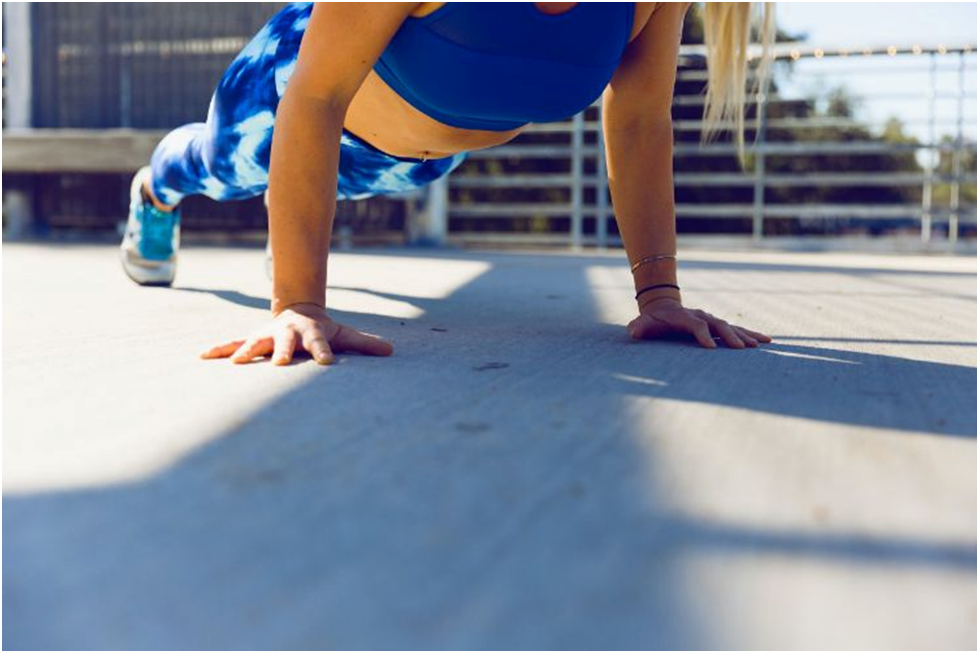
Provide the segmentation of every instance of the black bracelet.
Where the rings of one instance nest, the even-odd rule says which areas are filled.
[[[643,288],[636,293],[635,298],[638,300],[641,295],[649,291],[664,288],[671,288],[679,291],[680,287],[675,284],[658,284],[649,286]]]

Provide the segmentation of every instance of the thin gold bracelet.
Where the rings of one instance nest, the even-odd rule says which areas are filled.
[[[633,273],[642,266],[655,261],[671,259],[676,260],[676,255],[670,254],[659,254],[656,255],[645,257],[632,265],[631,270]]]

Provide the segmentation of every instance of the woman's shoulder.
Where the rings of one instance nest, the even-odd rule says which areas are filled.
[[[421,2],[416,4],[417,6],[410,12],[409,16],[415,18],[420,18],[428,15],[434,12],[447,3],[444,2]]]

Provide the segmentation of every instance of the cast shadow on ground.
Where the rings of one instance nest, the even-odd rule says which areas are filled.
[[[656,458],[639,442],[647,436],[622,411],[627,400],[698,402],[840,424],[974,438],[976,414],[959,402],[975,395],[975,368],[779,342],[755,351],[706,351],[682,342],[631,343],[620,325],[604,324],[588,293],[560,297],[497,266],[444,300],[403,298],[426,311],[413,321],[339,312],[338,319],[393,337],[400,350],[393,360],[361,359],[312,378],[165,470],[140,482],[108,488],[4,497],[4,645],[14,648],[466,648],[690,649],[731,647],[704,608],[726,597],[708,597],[682,571],[700,553],[797,559],[935,569],[975,577],[976,548],[925,539],[823,531],[819,525],[786,531],[681,518],[660,504]],[[183,288],[264,310],[266,300],[229,291]],[[511,292],[537,293],[543,301],[536,315],[504,301]],[[434,342],[453,357],[428,358]],[[559,274],[580,274],[580,269],[570,263]],[[487,320],[486,301],[498,306]],[[588,317],[568,325],[569,314]],[[735,587],[727,602],[741,601]]]

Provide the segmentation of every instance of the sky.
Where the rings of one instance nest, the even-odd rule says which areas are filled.
[[[954,3],[932,2],[777,2],[776,9],[779,25],[788,32],[809,32],[811,42],[831,46],[884,45],[893,41],[936,45],[940,43],[975,44],[977,36],[977,4],[973,2]]]
[[[976,139],[976,77],[977,3],[908,2],[777,2],[776,9],[778,24],[786,32],[807,34],[806,43],[826,49],[901,46],[973,45],[973,53],[966,58],[965,87],[963,102],[963,133],[966,138]],[[843,86],[860,101],[858,116],[874,125],[880,125],[892,115],[906,123],[907,131],[924,140],[929,140],[930,74],[928,57],[899,56],[892,59],[888,57],[808,60],[799,61],[791,78],[780,79],[780,87],[785,93],[803,96],[820,95],[837,86]],[[955,133],[957,124],[959,83],[958,56],[937,57],[936,136]]]

